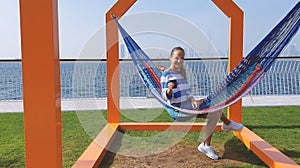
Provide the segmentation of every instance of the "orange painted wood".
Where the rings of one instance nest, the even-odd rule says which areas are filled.
[[[106,149],[107,149],[112,141],[113,137],[115,134],[118,128],[118,124],[112,124],[108,123],[98,135],[95,139],[89,146],[76,162],[72,167],[75,168],[84,168],[99,167],[99,166],[107,151]]]
[[[235,132],[235,135],[250,149],[265,163],[270,167],[287,167],[291,168],[295,167],[299,168],[300,166],[295,162],[285,155],[268,143],[246,127],[245,127],[239,132]]]
[[[190,122],[151,122],[147,123],[131,122],[122,122],[124,123],[120,123],[120,127],[119,128],[123,130],[130,130],[149,131],[166,131],[164,130],[173,131],[201,131],[205,130],[206,123],[200,123],[194,122],[196,123]],[[221,131],[221,123],[218,123],[216,128],[214,129],[217,131]]]
[[[116,25],[113,21],[110,14],[114,14],[117,18],[119,18],[137,1],[135,0],[118,0],[114,5],[106,14],[106,37],[107,59],[107,87],[108,117],[108,122],[111,123],[119,123],[120,121],[120,84],[119,53],[118,30]]]
[[[223,12],[230,20],[230,24],[229,45],[229,53],[228,68],[228,72],[230,72],[241,62],[243,55],[243,36],[244,14],[242,10],[231,0],[212,0]],[[235,121],[239,123],[242,123],[242,100],[239,100],[234,104],[228,107],[228,116],[230,119]]]
[[[119,83],[118,38],[117,27],[111,23],[112,20],[109,14],[113,14],[119,19],[130,7],[136,0],[128,1],[131,5],[126,6],[126,2],[122,1],[118,1],[110,11],[106,13],[107,29],[107,52],[108,76],[108,102],[108,123],[119,123],[119,128],[123,130],[160,131],[168,130],[173,131],[199,131],[204,129],[206,123],[127,123],[120,123],[120,119],[119,98],[120,98],[119,91]],[[232,71],[235,66],[241,61],[243,53],[243,19],[244,15],[242,10],[231,0],[212,0],[226,15],[230,20],[230,34],[229,41],[230,39],[229,64],[229,71]],[[297,166],[287,157],[282,154],[278,154],[278,150],[267,145],[268,143],[263,140],[245,127],[241,132],[235,132],[235,135],[239,137],[247,146],[265,162],[272,167]],[[241,100],[228,108],[229,118],[237,122],[242,122],[242,113]],[[124,3],[126,10],[116,10],[121,6],[121,3]],[[275,153],[281,156],[269,156],[270,151],[276,151]],[[221,124],[217,124],[216,131],[221,131]],[[279,158],[285,158],[279,162]],[[98,154],[99,156],[103,153]]]
[[[22,61],[23,88],[24,94],[24,121],[25,143],[25,147],[26,167],[32,168],[37,167],[47,167],[51,168],[56,167],[62,167],[62,155],[61,108],[60,75],[59,49],[58,26],[58,4],[57,0],[20,0],[20,15],[21,37]]]

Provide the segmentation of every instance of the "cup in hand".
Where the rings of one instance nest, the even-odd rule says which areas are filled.
[[[174,85],[174,87],[172,88],[177,88],[177,80],[174,78],[170,78],[169,83],[173,83]]]

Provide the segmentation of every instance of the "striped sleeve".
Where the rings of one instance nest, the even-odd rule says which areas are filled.
[[[170,98],[167,94],[168,86],[169,77],[169,73],[170,72],[166,71],[162,74],[160,81],[161,79],[160,83],[161,82],[162,91],[161,93],[162,97],[166,100],[170,100],[173,96],[173,92],[171,97]]]

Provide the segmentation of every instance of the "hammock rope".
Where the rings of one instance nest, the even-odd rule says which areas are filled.
[[[300,1],[294,7],[271,31],[235,68],[235,69],[226,76],[225,80],[218,85],[216,89],[209,94],[200,105],[198,109],[192,110],[179,108],[167,103],[161,96],[161,88],[160,81],[161,73],[147,55],[124,29],[113,14],[112,17],[117,25],[125,43],[129,53],[135,65],[139,75],[147,88],[153,95],[165,108],[172,118],[175,119],[178,117],[186,117],[192,114],[194,115],[218,111],[236,102],[249,92],[254,87],[255,87],[274,63],[276,59],[285,47],[291,40],[298,30],[300,25]]]

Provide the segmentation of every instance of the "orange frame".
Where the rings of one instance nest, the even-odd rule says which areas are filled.
[[[62,150],[61,127],[61,107],[59,65],[58,23],[57,0],[34,0],[28,1],[24,0],[20,0],[21,34],[22,59],[24,95],[24,119],[26,162],[26,167],[58,167],[62,167]],[[116,132],[120,129],[125,130],[165,130],[188,131],[199,131],[206,127],[204,123],[120,123],[120,117],[119,98],[120,100],[119,88],[120,84],[119,73],[118,33],[117,28],[114,24],[110,24],[111,19],[110,14],[113,13],[119,19],[137,0],[120,0],[106,13],[107,59],[108,93],[108,123],[72,167],[98,167],[100,164],[106,152],[106,148],[110,145]],[[231,0],[212,0],[224,13],[230,20],[229,72],[239,63],[242,58],[243,44],[243,11]],[[262,160],[270,167],[299,167],[299,165],[245,127],[242,131],[233,133]],[[242,122],[241,100],[239,102],[229,107],[229,117],[238,122]],[[219,123],[215,131],[221,131]],[[47,155],[41,154],[41,150],[47,151]]]
[[[58,4],[57,0],[20,0],[21,41],[22,53],[22,70],[23,80],[24,102],[24,117],[25,147],[26,167],[32,168],[39,167],[47,167],[51,168],[56,167],[62,167],[62,154],[61,109],[60,75],[59,45],[58,34]]]
[[[118,129],[125,130],[136,130],[149,131],[151,130],[162,131],[167,129],[177,131],[200,131],[205,129],[205,123],[167,123],[163,122],[157,123],[138,123],[120,122],[120,117],[119,98],[120,100],[119,89],[119,52],[118,33],[117,26],[113,24],[110,14],[115,14],[116,18],[121,18],[124,13],[137,1],[135,0],[119,0],[106,14],[106,22],[107,55],[108,92],[108,124],[100,133],[97,138],[102,137],[96,142],[94,140],[74,165],[73,167],[98,167],[103,157],[107,148],[111,142],[114,135]],[[243,28],[244,12],[231,0],[212,0],[223,12],[230,20],[229,49],[229,53],[228,72],[232,71],[235,66],[241,61],[243,54]],[[245,126],[243,130],[234,133],[238,138],[262,160],[270,167],[298,167],[298,164],[273,147],[247,128]],[[228,108],[228,117],[237,122],[242,122],[242,101],[240,100]],[[217,131],[221,131],[219,123],[215,130]]]

